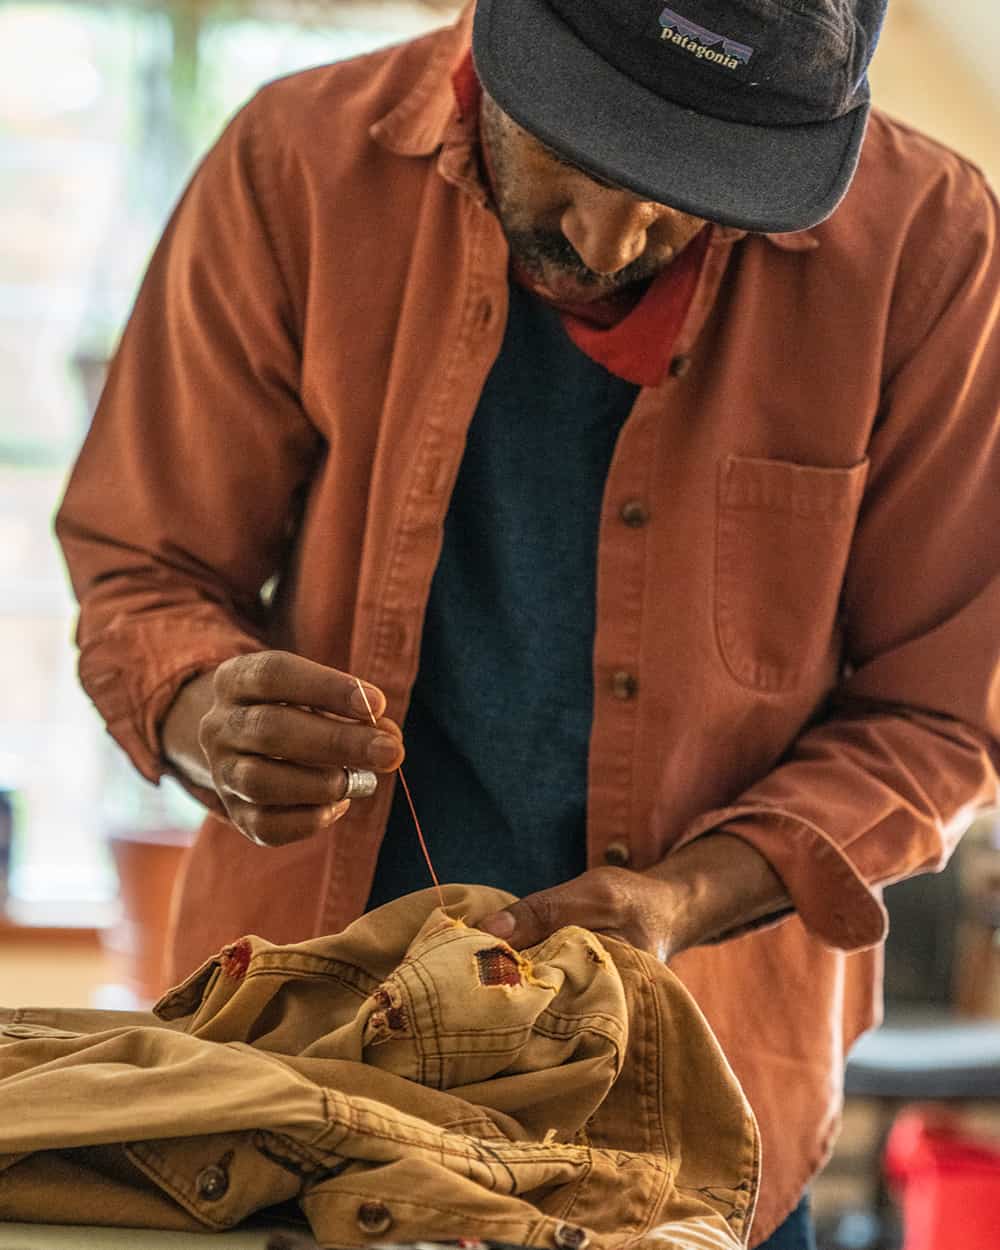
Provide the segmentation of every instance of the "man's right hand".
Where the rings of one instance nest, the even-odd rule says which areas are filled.
[[[365,691],[378,724],[373,726],[353,676],[289,653],[268,651],[233,658],[184,685],[171,707],[161,729],[165,756],[194,783],[216,791],[231,821],[250,840],[261,845],[280,846],[316,835],[341,817],[347,809],[345,768],[360,768],[388,774],[398,768],[404,757],[401,729],[386,717],[383,692],[365,682]]]

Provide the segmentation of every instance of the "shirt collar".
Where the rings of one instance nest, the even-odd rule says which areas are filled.
[[[454,24],[433,41],[431,54],[410,91],[387,113],[370,127],[369,133],[374,140],[391,151],[404,156],[430,156],[448,142],[471,143],[476,139],[458,125],[458,110],[452,76],[470,47],[474,1],[462,11]],[[819,247],[819,238],[810,230],[788,233],[770,233],[763,236],[780,249],[793,252],[814,250]],[[713,231],[713,245],[732,244],[747,236],[749,232],[738,228],[716,226]]]
[[[462,12],[453,26],[441,32],[431,45],[432,51],[412,88],[390,111],[372,125],[369,132],[374,140],[395,153],[407,156],[429,156],[442,146],[457,117],[457,107],[451,75],[467,53],[471,40],[471,31],[474,5],[470,4]]]

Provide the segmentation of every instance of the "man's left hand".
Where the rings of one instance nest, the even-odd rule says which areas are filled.
[[[577,925],[619,938],[666,961],[681,948],[675,942],[674,926],[679,900],[673,885],[622,868],[598,866],[567,882],[525,897],[504,910],[487,917],[475,926],[506,941],[517,950],[535,945],[566,925]]]
[[[689,947],[735,935],[778,919],[792,910],[792,902],[783,883],[765,858],[745,840],[720,830],[701,836],[643,871],[604,866],[594,868],[567,882],[533,894],[484,919],[478,926],[520,950],[537,944],[565,925],[575,925],[619,938],[665,962]]]

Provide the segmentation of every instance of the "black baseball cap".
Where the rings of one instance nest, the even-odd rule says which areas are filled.
[[[721,224],[758,232],[785,232],[808,229],[831,214],[846,192],[857,165],[870,106],[867,69],[879,35],[888,0],[671,0],[668,7],[660,0],[477,0],[472,39],[473,57],[481,82],[503,111],[549,147],[595,175],[655,201]]]

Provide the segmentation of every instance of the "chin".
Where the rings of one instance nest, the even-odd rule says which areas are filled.
[[[595,301],[617,292],[621,287],[619,283],[581,279],[572,273],[558,270],[544,270],[533,275],[536,282],[550,293],[559,298],[581,303]]]

